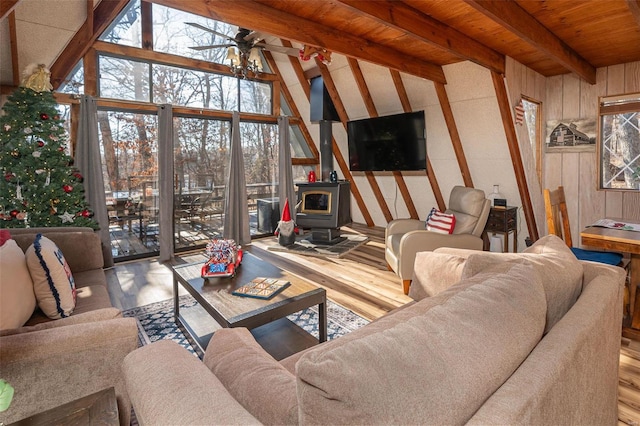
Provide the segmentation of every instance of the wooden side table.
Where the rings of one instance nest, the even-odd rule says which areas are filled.
[[[509,206],[505,208],[495,207],[491,207],[488,219],[483,233],[484,251],[489,250],[489,233],[496,234],[500,234],[504,235],[503,252],[508,251],[510,233],[513,233],[513,252],[517,254],[517,212],[518,208],[514,206]]]

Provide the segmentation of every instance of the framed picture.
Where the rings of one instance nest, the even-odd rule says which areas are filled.
[[[588,119],[550,120],[546,122],[546,131],[547,137],[545,141],[545,152],[577,152],[590,151],[595,152],[596,146],[596,138],[597,130],[595,117]]]

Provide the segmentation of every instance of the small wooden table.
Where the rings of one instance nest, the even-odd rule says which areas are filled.
[[[513,232],[513,252],[517,254],[517,212],[518,208],[513,206],[503,207],[491,207],[485,228],[482,235],[484,245],[483,250],[488,251],[490,248],[489,233],[496,234],[502,234],[504,237],[503,252],[509,252],[509,235]]]
[[[297,327],[284,317],[318,304],[319,318],[319,338],[315,343],[327,341],[326,291],[292,274],[288,273],[253,255],[245,250],[242,262],[234,278],[214,278],[202,279],[200,270],[205,261],[182,265],[172,266],[174,281],[174,314],[176,322],[190,341],[196,345],[200,351],[204,352],[212,334],[200,336],[180,312],[178,293],[178,285],[182,286],[222,328],[245,327],[251,330],[266,327],[271,323],[277,322],[286,327],[290,325]],[[247,283],[257,277],[275,278],[289,281],[291,285],[268,300],[237,296],[231,294],[233,290]],[[261,344],[258,335],[268,338],[270,333],[277,341],[283,332],[276,328],[266,330],[259,330],[254,335]],[[302,332],[313,340],[315,340],[310,334]],[[282,340],[279,344],[287,344]],[[272,346],[279,342],[271,342]],[[276,359],[280,358],[272,353]]]
[[[602,227],[590,227],[585,229],[580,233],[582,245],[600,248],[612,251],[622,252],[630,254],[630,288],[629,292],[630,302],[630,315],[632,319],[631,326],[635,329],[640,329],[640,301],[636,299],[638,285],[640,285],[640,232]]]

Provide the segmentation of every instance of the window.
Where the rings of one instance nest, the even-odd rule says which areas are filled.
[[[73,69],[69,74],[66,80],[60,86],[57,91],[63,93],[81,95],[79,94],[84,94],[84,69],[83,64],[81,59],[76,65]]]
[[[601,189],[640,190],[640,94],[617,96],[600,98],[599,116],[600,114],[598,138],[599,172],[599,185]]]
[[[132,0],[120,14],[104,32],[99,38],[99,40],[113,43],[135,47],[142,47],[142,32],[140,6],[140,0]]]
[[[100,56],[99,61],[99,88],[101,97],[150,102],[150,93],[149,72],[150,66],[148,63],[125,59],[116,58],[107,56]]]
[[[542,182],[542,139],[541,135],[542,123],[541,102],[532,99],[524,96],[522,98],[522,103],[524,110],[524,116],[534,160],[536,169],[536,173],[539,182]]]

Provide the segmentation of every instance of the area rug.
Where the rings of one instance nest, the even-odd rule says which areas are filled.
[[[198,356],[196,352],[182,332],[177,326],[173,317],[173,300],[171,299],[124,311],[123,316],[137,318],[139,334],[139,345],[142,346],[160,340],[166,339],[173,340],[191,352],[194,356]],[[327,300],[327,333],[328,341],[337,338],[361,327],[370,322],[347,309],[329,300]],[[317,305],[288,316],[290,320],[317,338],[318,334],[318,316]],[[187,309],[195,306],[197,302],[189,295],[180,296],[180,309]]]
[[[368,237],[361,235],[354,235],[342,234],[343,240],[333,245],[315,244],[308,240],[309,236],[298,236],[295,243],[290,246],[281,246],[274,240],[273,244],[268,246],[268,250],[320,257],[341,257],[368,241]]]

